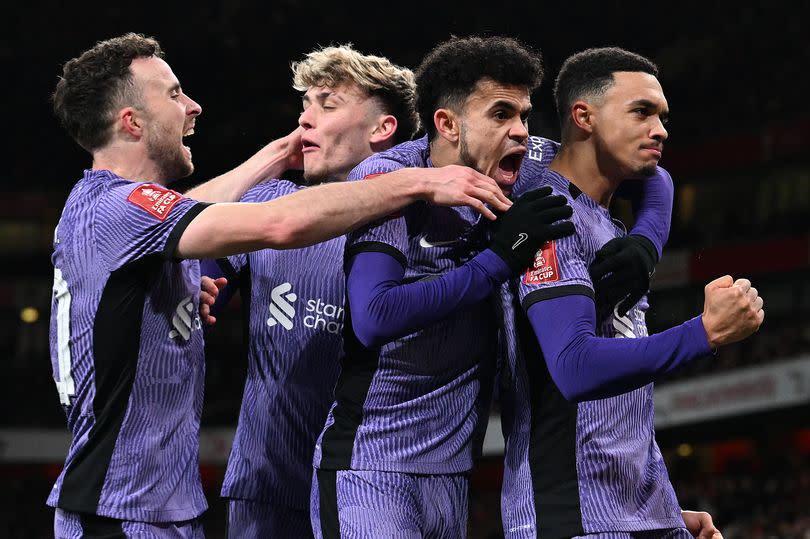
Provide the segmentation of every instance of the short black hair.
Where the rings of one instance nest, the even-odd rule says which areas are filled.
[[[163,52],[156,39],[139,34],[130,33],[100,42],[77,57],[66,62],[52,97],[53,111],[72,138],[90,153],[105,146],[111,139],[111,128],[116,110],[128,100],[134,106],[139,99],[130,69],[131,62],[136,58],[163,57]]]
[[[527,86],[531,92],[542,83],[543,71],[541,54],[523,45],[513,38],[496,36],[488,37],[468,37],[462,38],[454,36],[434,48],[424,59],[416,71],[417,110],[423,127],[431,141],[437,133],[433,120],[434,112],[441,107],[458,111],[475,90],[478,82],[485,79],[507,85]]]
[[[561,127],[565,123],[570,109],[575,101],[587,96],[591,97],[603,95],[614,83],[613,72],[643,72],[658,77],[658,67],[650,60],[638,54],[616,47],[605,47],[603,48],[591,48],[575,54],[565,60],[556,79],[554,89],[554,96]]]

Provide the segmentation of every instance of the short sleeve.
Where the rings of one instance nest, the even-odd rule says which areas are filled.
[[[111,272],[129,263],[150,255],[159,255],[168,260],[173,260],[179,240],[188,224],[208,205],[186,197],[177,192],[157,184],[127,182],[112,186],[99,198],[93,221],[96,241],[101,255]]]

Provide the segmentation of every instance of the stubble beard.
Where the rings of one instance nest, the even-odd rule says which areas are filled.
[[[157,126],[157,134],[150,134],[146,140],[147,155],[151,161],[155,163],[160,173],[165,181],[169,182],[189,176],[193,172],[194,168],[190,160],[186,157],[181,144],[174,143],[170,143],[172,136],[168,129],[162,126]]]

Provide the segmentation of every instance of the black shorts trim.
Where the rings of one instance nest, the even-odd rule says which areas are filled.
[[[563,286],[545,288],[532,291],[522,300],[522,305],[524,312],[528,312],[529,308],[536,303],[546,300],[571,295],[583,295],[594,299],[594,292],[590,287],[583,285],[561,285]]]
[[[338,509],[336,487],[336,471],[318,469],[316,472],[318,484],[319,504],[319,513],[321,533],[324,539],[340,539],[340,535]]]
[[[394,247],[386,243],[374,241],[365,241],[347,246],[345,250],[344,259],[348,260],[355,255],[362,252],[378,252],[388,254],[397,260],[403,267],[403,268],[407,266],[407,260],[404,254]]]
[[[117,519],[95,515],[79,514],[79,518],[82,529],[82,539],[128,539],[123,530],[122,521]]]

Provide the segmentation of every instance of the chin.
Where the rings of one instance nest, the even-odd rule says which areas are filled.
[[[652,176],[656,173],[657,163],[652,163],[654,164],[645,165],[641,167],[641,168],[637,170],[637,175],[642,178],[648,178]]]

